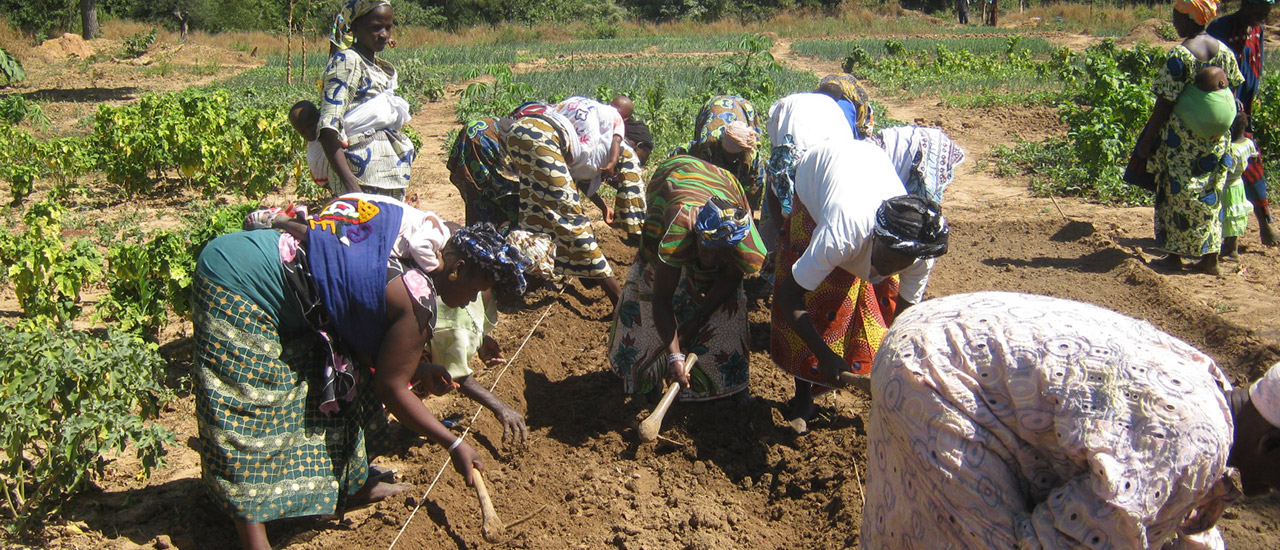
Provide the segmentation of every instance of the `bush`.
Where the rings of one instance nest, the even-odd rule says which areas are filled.
[[[207,194],[233,192],[256,198],[289,182],[290,171],[284,167],[300,162],[301,140],[288,124],[286,109],[243,108],[236,111],[230,107],[229,91],[223,90],[210,91],[190,89],[176,93],[148,94],[136,103],[120,106],[100,105],[96,115],[93,137],[97,147],[95,152],[108,182],[117,185],[128,194],[152,194],[165,189],[154,184],[165,177],[177,177],[200,188]]]
[[[54,201],[44,201],[32,205],[24,215],[25,230],[19,234],[0,233],[0,260],[8,265],[8,278],[14,282],[16,294],[25,316],[21,324],[28,327],[57,328],[78,317],[81,310],[80,292],[83,287],[97,280],[101,273],[101,256],[96,247],[86,238],[71,242],[63,241],[61,219],[65,209]]]
[[[111,292],[98,303],[97,318],[116,320],[120,329],[136,333],[153,340],[167,323],[169,310],[183,319],[189,319],[192,309],[190,295],[197,258],[208,242],[221,235],[241,230],[245,216],[259,206],[257,202],[196,212],[186,230],[178,232],[165,231],[157,234],[145,243],[126,243],[113,246],[108,251],[108,281]]]
[[[38,525],[51,514],[56,513],[67,497],[104,473],[107,453],[122,453],[132,444],[146,474],[163,465],[164,444],[173,441],[173,436],[166,428],[150,421],[158,416],[160,406],[172,396],[161,384],[163,362],[153,347],[130,335],[111,331],[101,338],[75,331],[56,331],[44,329],[28,333],[0,327],[0,405],[6,413],[5,422],[0,423],[0,462],[5,500],[13,519],[7,526],[10,532],[19,532]]]

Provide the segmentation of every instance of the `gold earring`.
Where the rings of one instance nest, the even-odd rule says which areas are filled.
[[[448,279],[451,281],[455,281],[458,279],[458,275],[457,271],[455,271],[450,273]]]

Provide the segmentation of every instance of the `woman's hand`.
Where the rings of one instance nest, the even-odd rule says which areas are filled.
[[[668,380],[676,382],[680,384],[682,388],[688,389],[690,385],[688,374],[687,360],[682,359],[668,362]]]
[[[420,360],[411,384],[415,393],[421,397],[428,395],[443,395],[458,388],[459,384],[453,381],[451,376],[444,366],[424,360]]]
[[[450,454],[452,463],[456,471],[462,475],[467,485],[472,487],[474,484],[471,470],[476,469],[482,472],[487,472],[478,453],[467,442],[463,441],[456,446]]]
[[[506,360],[502,352],[501,347],[497,340],[490,335],[485,334],[483,337],[481,345],[477,351],[479,358],[488,366],[492,367],[505,364]]]
[[[842,386],[839,377],[840,373],[848,370],[848,365],[842,357],[834,352],[828,347],[824,347],[824,349],[819,350],[815,350],[815,356],[818,362],[819,375],[823,384],[832,387],[838,387]]]
[[[509,406],[502,404],[502,406],[495,409],[494,412],[495,416],[503,427],[503,442],[509,444],[520,443],[522,444],[528,441],[528,431],[524,417]]]

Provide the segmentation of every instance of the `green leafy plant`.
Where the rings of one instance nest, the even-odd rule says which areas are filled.
[[[475,67],[467,73],[466,78],[477,79],[487,75],[493,77],[493,82],[476,81],[462,91],[457,106],[457,118],[459,122],[465,123],[478,118],[500,115],[504,115],[531,98],[536,97],[528,83],[516,81],[510,67],[503,65],[494,65],[487,67]]]
[[[6,86],[25,80],[26,74],[20,62],[12,54],[0,47],[0,78],[4,78],[2,84]]]
[[[8,265],[8,277],[14,282],[16,294],[25,316],[20,324],[29,327],[59,327],[76,318],[81,311],[80,292],[83,287],[97,280],[101,274],[101,256],[96,247],[86,238],[68,242],[63,239],[61,221],[66,210],[56,202],[46,200],[33,204],[22,217],[26,228],[20,234],[0,233],[0,260]]]
[[[21,95],[15,94],[0,96],[0,120],[13,124],[18,124],[26,120],[30,120],[41,126],[47,126],[49,121],[39,103],[27,99]]]
[[[777,86],[773,76],[775,72],[781,69],[771,52],[773,41],[764,35],[744,35],[736,44],[737,53],[727,60],[707,69],[712,79],[721,82],[725,92],[742,96],[754,102],[760,102],[774,94]]]
[[[157,233],[144,243],[126,243],[112,246],[107,253],[109,268],[107,274],[110,291],[98,304],[96,318],[115,320],[121,329],[137,333],[152,340],[167,323],[169,310],[182,319],[189,319],[192,309],[190,295],[197,258],[207,243],[220,235],[240,230],[245,216],[259,205],[255,202],[245,204],[199,211],[193,214],[187,228],[181,232],[166,231]]]
[[[137,58],[145,54],[154,43],[156,38],[156,28],[152,28],[149,32],[143,33],[139,33],[126,37],[122,42],[121,57],[127,59]]]
[[[43,329],[27,332],[0,327],[0,405],[6,412],[6,421],[0,424],[0,480],[11,519],[6,526],[11,533],[26,531],[57,511],[69,495],[83,488],[89,480],[103,475],[108,453],[122,453],[132,447],[141,462],[144,476],[163,465],[164,444],[174,441],[172,433],[152,420],[158,416],[161,406],[173,396],[163,385],[163,362],[154,347],[133,336],[111,330],[100,338],[81,332]]]
[[[39,162],[37,153],[39,142],[26,130],[10,125],[0,125],[0,179],[9,183],[12,197],[10,204],[15,206],[21,203],[33,190],[35,180],[42,172],[42,166]]]
[[[93,140],[95,157],[108,182],[117,185],[128,194],[151,194],[164,189],[155,182],[171,177],[201,189],[207,194],[234,192],[250,197],[258,197],[289,182],[291,172],[281,167],[301,164],[302,142],[288,124],[285,109],[253,108],[231,109],[229,91],[189,89],[178,93],[146,94],[137,103],[121,106],[100,105],[95,118]]]

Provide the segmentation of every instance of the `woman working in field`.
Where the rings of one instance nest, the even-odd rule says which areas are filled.
[[[621,289],[593,233],[583,207],[583,192],[574,181],[570,164],[581,162],[608,162],[609,156],[592,156],[596,161],[581,161],[579,156],[589,154],[583,148],[574,124],[554,106],[537,102],[530,102],[516,109],[512,116],[516,120],[502,133],[508,159],[519,180],[518,219],[517,228],[530,233],[550,235],[554,245],[553,277],[576,277],[586,279],[600,279],[604,290],[612,303],[617,304]],[[593,168],[596,172],[613,170],[613,166],[606,164]]]
[[[683,385],[682,400],[708,400],[738,394],[747,388],[749,356],[746,296],[742,289],[742,277],[760,270],[765,254],[742,188],[729,172],[697,158],[678,155],[658,165],[649,186],[647,198],[649,206],[640,251],[624,286],[621,305],[616,310],[610,337],[610,360],[613,371],[623,378],[626,393],[649,393],[666,377]],[[697,353],[701,359],[689,371],[685,361],[687,353]]]
[[[728,171],[736,178],[746,194],[749,208],[760,209],[763,190],[763,160],[757,145],[760,132],[759,119],[754,104],[739,96],[724,95],[712,98],[698,113],[694,128],[694,137],[685,148],[688,155],[699,158]]]
[[[1155,235],[1158,247],[1169,254],[1155,265],[1172,269],[1181,269],[1184,257],[1198,259],[1195,268],[1205,273],[1220,274],[1218,259],[1221,244],[1220,195],[1223,191],[1226,173],[1224,164],[1230,139],[1228,130],[1235,117],[1235,101],[1216,101],[1215,93],[1231,96],[1230,91],[1210,92],[1195,86],[1197,75],[1209,66],[1222,69],[1231,88],[1244,81],[1230,48],[1206,33],[1205,26],[1217,11],[1214,0],[1178,1],[1174,2],[1173,25],[1184,41],[1169,52],[1156,80],[1155,89],[1157,100],[1150,118],[1139,140],[1135,155],[1140,159],[1149,159],[1148,169],[1155,175]]]
[[[860,533],[863,550],[902,550],[948,548],[1125,549],[1225,549],[1215,524],[1238,493],[1227,467],[1238,468],[1244,495],[1261,496],[1280,485],[1280,365],[1247,388],[1233,389],[1221,369],[1206,355],[1149,324],[1092,305],[1040,296],[984,291],[937,298],[903,313],[885,337],[871,374],[872,401],[867,431],[868,483]]]
[[[393,26],[393,10],[387,0],[350,0],[344,7],[343,15],[350,24],[355,41],[351,48],[338,51],[330,59],[323,78],[323,97],[319,107],[320,115],[318,137],[330,166],[329,185],[332,193],[364,192],[404,199],[410,176],[410,167],[416,155],[412,142],[400,129],[410,119],[407,102],[394,94],[398,81],[394,66],[375,55],[387,47]]]
[[[332,513],[338,509],[378,500],[408,488],[370,480],[368,444],[375,441],[386,420],[384,406],[406,427],[448,448],[456,468],[470,483],[472,467],[483,467],[475,450],[440,424],[409,387],[441,394],[453,387],[443,367],[421,362],[423,347],[432,337],[437,304],[461,307],[494,285],[523,290],[522,261],[491,227],[477,226],[450,232],[437,217],[395,201],[374,201],[371,195],[349,195],[333,201],[306,226],[292,220],[281,223],[292,232],[247,231],[216,238],[200,254],[194,284],[195,365],[194,375],[203,480],[215,499],[235,521],[243,548],[269,548],[263,522],[283,518]]]
[[[837,384],[839,373],[847,371],[866,377],[885,330],[899,311],[922,300],[934,258],[946,253],[949,232],[938,205],[927,199],[908,195],[884,152],[876,146],[854,139],[846,127],[842,136],[834,136],[806,149],[794,165],[795,183],[791,212],[779,234],[777,267],[772,317],[771,352],[773,362],[796,378],[796,391],[788,417],[796,431],[804,432],[814,412],[813,396]],[[823,110],[800,109],[790,112],[791,124],[806,128],[819,123],[811,117]]]

